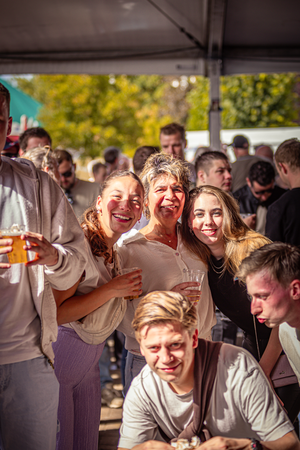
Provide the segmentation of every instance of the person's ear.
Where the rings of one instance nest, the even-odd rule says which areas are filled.
[[[277,162],[277,166],[281,172],[282,171],[285,174],[287,174],[288,170],[288,167],[286,163],[279,162],[278,164]]]
[[[197,178],[201,184],[206,184],[206,175],[204,171],[205,170],[199,170],[197,174]]]
[[[9,117],[8,121],[7,136],[11,134],[12,126],[12,117]]]
[[[99,195],[96,202],[96,208],[97,212],[100,212],[101,214],[102,210],[102,199],[100,195]]]
[[[193,334],[192,338],[193,342],[193,348],[196,348],[198,345],[198,329],[196,329]]]
[[[252,187],[250,179],[247,177],[246,176],[246,181],[250,189]]]
[[[297,280],[293,280],[290,285],[291,289],[291,295],[294,301],[295,300],[299,300],[300,298],[300,280],[296,279]]]
[[[76,163],[73,163],[74,171],[75,173],[76,169]]]

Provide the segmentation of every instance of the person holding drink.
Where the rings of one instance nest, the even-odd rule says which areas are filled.
[[[192,288],[199,287],[200,283],[186,281],[186,274],[189,269],[197,269],[206,273],[201,288],[201,299],[200,295],[200,289],[197,297],[193,297],[194,301],[200,300],[197,305],[199,334],[202,338],[211,339],[211,329],[215,323],[214,307],[208,284],[206,266],[182,242],[180,227],[178,221],[182,213],[185,202],[188,198],[189,180],[189,172],[185,162],[159,153],[149,157],[140,176],[145,189],[144,212],[149,220],[147,226],[138,231],[134,230],[133,234],[122,241],[118,250],[122,267],[131,267],[136,266],[142,269],[143,296],[153,291],[172,290],[188,296],[194,296],[195,292]],[[126,393],[132,380],[140,371],[145,364],[145,358],[141,355],[139,345],[135,338],[134,332],[131,325],[136,308],[141,298],[130,301],[123,320],[117,328],[125,334],[125,347],[128,351],[125,370],[125,385],[124,392]]]
[[[0,312],[0,401],[0,447],[6,449],[54,450],[57,430],[57,413],[59,386],[53,370],[54,353],[51,345],[57,335],[56,306],[51,289],[70,289],[83,273],[86,263],[86,257],[84,251],[84,236],[75,216],[63,193],[56,183],[46,173],[37,171],[30,161],[12,159],[0,156],[0,230],[4,231],[0,239],[0,287],[1,291]],[[4,148],[6,136],[10,133],[12,119],[9,115],[10,93],[0,82],[0,150]],[[22,251],[33,251],[36,257],[22,264],[18,259],[10,263],[8,257],[16,249],[14,236],[9,236],[4,230],[10,230],[13,224],[13,233],[21,235]],[[23,225],[23,230],[16,226]]]
[[[129,231],[141,216],[143,200],[143,187],[138,177],[130,171],[115,171],[105,181],[95,206],[86,211],[84,220],[81,225],[88,244],[88,265],[76,289],[75,295],[70,291],[55,291],[58,324],[60,324],[57,342],[53,345],[56,361],[55,372],[60,384],[58,416],[60,423],[60,431],[57,436],[57,450],[85,449],[97,450],[101,404],[100,375],[98,362],[102,352],[106,338],[112,333],[125,313],[129,297],[141,295],[141,269],[135,268],[128,273],[120,276],[120,266],[114,245],[122,234]]]

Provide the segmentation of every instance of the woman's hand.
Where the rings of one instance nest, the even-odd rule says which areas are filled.
[[[182,295],[187,296],[190,301],[194,303],[198,303],[200,299],[201,295],[200,287],[200,283],[196,282],[185,282],[177,285],[172,288],[171,291],[180,293]],[[198,289],[190,289],[188,288],[193,288],[191,287],[196,288]]]
[[[25,263],[26,266],[41,265],[54,266],[58,261],[58,250],[42,235],[37,233],[29,232],[25,232],[21,237],[22,240],[29,242],[29,245],[25,244],[23,248],[28,251],[33,251],[36,253],[36,257],[32,260]]]
[[[113,292],[113,297],[139,297],[142,293],[142,278],[141,274],[143,270],[139,269],[134,271],[114,278],[107,283],[109,287]]]

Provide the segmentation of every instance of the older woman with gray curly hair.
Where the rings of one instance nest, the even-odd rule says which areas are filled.
[[[145,190],[144,211],[150,222],[141,230],[123,240],[118,251],[122,266],[126,268],[137,267],[142,269],[143,296],[153,291],[175,291],[187,296],[196,294],[191,288],[197,286],[198,283],[184,282],[186,274],[189,269],[199,269],[207,273],[206,265],[182,243],[179,220],[189,193],[189,171],[185,162],[160,153],[150,156],[140,176]],[[131,325],[137,305],[139,304],[140,298],[136,298],[129,302],[125,316],[118,329],[126,335],[125,346],[128,351],[125,372],[125,388],[123,392],[127,392],[131,382],[145,364],[145,359],[140,353],[139,345]],[[205,276],[201,289],[201,297],[196,306],[198,313],[198,324],[199,336],[206,339],[211,339],[211,329],[215,323],[214,306],[208,284],[207,276]]]

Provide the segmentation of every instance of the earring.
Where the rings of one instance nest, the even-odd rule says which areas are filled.
[[[138,219],[138,224],[140,224],[140,220],[142,219]]]
[[[100,210],[98,209],[96,211],[98,215],[100,212]]]
[[[192,228],[189,227],[189,232],[192,233],[190,234],[194,236],[194,230],[193,232]]]

